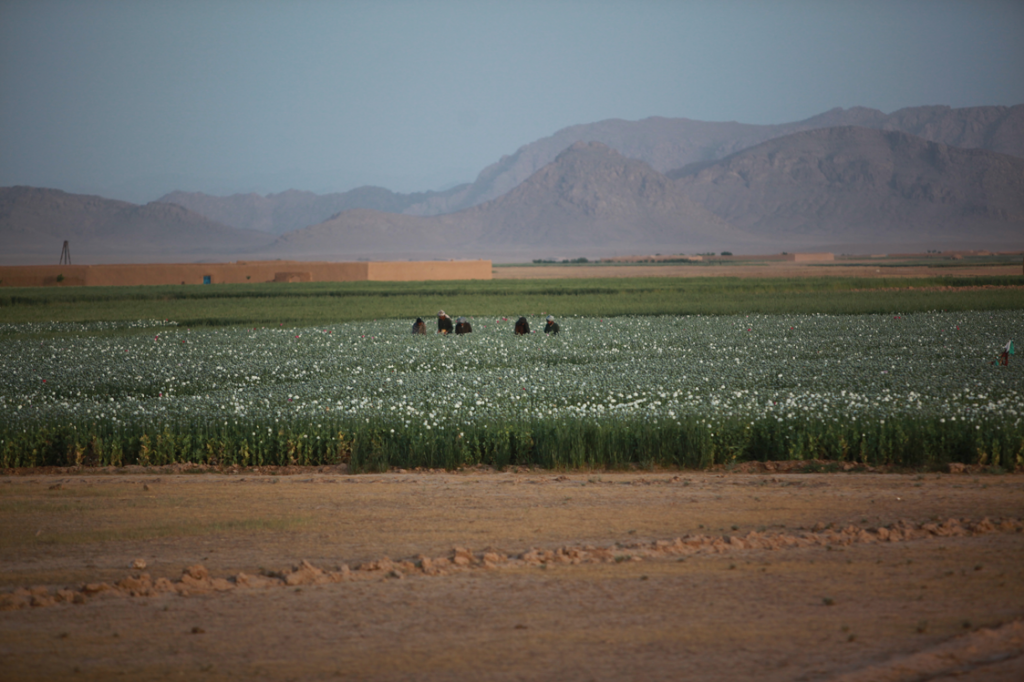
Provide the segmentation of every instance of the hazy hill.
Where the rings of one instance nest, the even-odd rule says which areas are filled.
[[[483,170],[474,182],[445,191],[401,194],[377,187],[362,187],[346,192],[321,195],[293,190],[265,196],[250,194],[216,197],[200,193],[172,192],[159,200],[175,203],[227,225],[280,234],[321,222],[342,211],[358,208],[414,215],[437,215],[459,211],[490,201],[511,191],[577,141],[598,141],[632,159],[643,161],[660,173],[694,164],[701,167],[768,140],[808,130],[854,125],[882,130],[900,130],[936,142],[970,148],[979,148],[1024,157],[1024,104],[1012,107],[996,106],[955,109],[944,106],[914,107],[887,114],[870,108],[834,109],[802,121],[776,125],[754,125],[731,122],[710,122],[654,117],[639,121],[609,120],[569,127],[527,145]]]
[[[547,246],[553,248],[574,248],[597,247],[603,249],[679,247],[698,249],[719,241],[730,229],[726,223],[681,193],[674,182],[644,162],[628,158],[598,142],[577,142],[508,193],[494,200],[463,212],[467,220],[481,224],[481,244],[492,245]]]
[[[68,240],[74,262],[172,261],[176,259],[198,260],[221,254],[241,254],[266,245],[272,238],[257,232],[225,226],[175,204],[153,202],[142,206],[95,196],[71,194],[58,190],[23,187],[0,188],[0,242],[4,246],[0,258],[5,264],[58,263],[64,240]]]
[[[578,141],[598,141],[628,157],[644,161],[656,170],[663,172],[690,164],[713,161],[768,140],[807,130],[852,125],[878,129],[901,130],[928,140],[956,146],[985,149],[1024,158],[1024,104],[1011,107],[995,106],[955,109],[945,106],[913,107],[887,114],[870,108],[835,109],[802,121],[776,125],[754,125],[731,122],[712,122],[654,117],[638,121],[608,120],[569,127],[524,146],[483,170],[472,184],[428,199],[404,209],[407,213],[429,215],[459,210],[497,197],[509,191],[552,160],[563,150]]]
[[[401,213],[409,207],[446,193],[428,192],[401,194],[379,187],[363,186],[346,192],[318,195],[311,192],[292,190],[264,196],[253,193],[219,197],[197,192],[172,192],[160,198],[159,201],[177,204],[229,226],[252,229],[275,234],[281,234],[319,223],[344,210],[363,208],[386,212]]]
[[[483,255],[474,251],[479,235],[478,227],[456,216],[421,217],[364,209],[352,209],[341,213],[319,224],[284,234],[265,250],[264,257],[309,259],[354,260],[361,258],[384,259],[416,259],[451,258]]]
[[[688,251],[727,246],[744,236],[683,194],[674,182],[641,161],[629,159],[599,143],[577,143],[564,150],[556,159],[502,197],[461,212],[438,216],[405,216],[365,210],[346,211],[321,224],[283,235],[267,252],[293,256],[328,252],[341,257],[405,257],[413,253],[444,257],[502,254],[609,254],[638,249]]]
[[[985,248],[1021,248],[1024,236],[1024,159],[977,149],[961,149],[923,140],[904,133],[847,126],[802,132],[766,142],[700,168],[663,174],[600,143],[575,143],[505,196],[453,214],[417,217],[362,210],[343,212],[321,224],[281,236],[268,253],[299,257],[325,253],[333,257],[448,257],[486,255],[495,258],[638,253],[687,253],[728,250],[764,252],[850,246],[867,252],[914,244],[923,249],[973,243]]]
[[[1011,107],[999,106],[988,106],[953,109],[947,106],[932,106],[901,109],[885,117],[876,127],[885,130],[898,130],[931,141],[962,148],[976,148],[1024,158],[1024,104]]]
[[[928,141],[901,132],[841,127],[803,132],[766,142],[698,170],[691,167],[669,172],[685,195],[736,227],[757,235],[777,238],[803,236],[827,240],[896,241],[969,237],[1021,244],[1024,239],[1024,159],[980,149],[963,149]]]
[[[90,196],[22,187],[0,189],[0,259],[8,263],[57,261],[63,239],[71,240],[72,257],[97,262],[295,257],[300,258],[440,258],[478,256],[500,259],[633,253],[678,253],[714,250],[767,252],[815,248],[863,252],[899,248],[1022,248],[1024,228],[1024,105],[1012,107],[919,107],[886,114],[866,108],[837,109],[795,124],[764,126],[654,118],[638,122],[610,121],[570,128],[525,147],[482,172],[476,183],[445,192],[401,195],[371,186],[329,196],[294,190],[264,197],[253,194],[220,198],[196,193],[176,193],[144,206]],[[433,215],[408,215],[429,205],[429,212],[461,206],[459,211]],[[904,128],[956,144],[918,138]],[[265,232],[228,227],[228,223],[257,227]],[[594,132],[597,141],[571,139]]]

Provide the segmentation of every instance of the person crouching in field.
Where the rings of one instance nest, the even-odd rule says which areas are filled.
[[[560,328],[553,315],[548,315],[546,320],[546,324],[544,329],[544,333],[558,334],[560,329]]]
[[[425,323],[423,319],[418,317],[413,324],[411,332],[413,334],[419,334],[426,335],[426,327]]]
[[[467,321],[465,317],[457,318],[454,330],[455,334],[459,335],[473,332],[472,331],[471,324]]]
[[[438,319],[438,333],[443,334],[451,334],[453,330],[453,324],[451,318],[442,310],[440,310],[437,315]]]
[[[530,329],[529,324],[525,316],[521,316],[515,323],[514,331],[516,335],[526,335],[530,333]]]

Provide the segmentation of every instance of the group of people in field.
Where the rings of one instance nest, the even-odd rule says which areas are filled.
[[[472,327],[469,321],[464,317],[459,317],[453,322],[452,318],[441,309],[437,315],[437,333],[445,335],[452,334],[460,335],[472,332]],[[513,332],[517,335],[525,335],[530,333],[530,326],[526,317],[522,316],[515,323]],[[560,328],[553,315],[547,315],[544,333],[558,334]],[[427,331],[426,322],[418,316],[412,326],[412,334],[420,334],[425,335]]]

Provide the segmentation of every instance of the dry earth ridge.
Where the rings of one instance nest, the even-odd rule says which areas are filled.
[[[177,581],[161,578],[153,580],[149,574],[139,572],[125,577],[113,585],[105,582],[83,584],[79,589],[38,586],[20,588],[0,594],[0,611],[49,606],[64,603],[83,604],[91,597],[146,597],[168,592],[184,596],[249,588],[290,587],[371,579],[402,579],[411,575],[444,576],[467,570],[533,567],[551,564],[618,563],[624,561],[641,561],[748,550],[778,550],[819,546],[828,550],[857,543],[898,542],[944,537],[977,536],[996,532],[1017,533],[1024,531],[1024,519],[990,519],[986,517],[978,521],[951,518],[941,523],[901,521],[889,526],[864,528],[851,524],[839,530],[819,521],[810,531],[798,534],[750,531],[744,536],[697,534],[650,542],[623,541],[605,547],[567,545],[552,549],[533,548],[518,555],[509,555],[489,549],[478,553],[462,547],[454,547],[449,555],[433,558],[421,555],[411,559],[393,560],[387,557],[357,565],[354,570],[344,563],[332,570],[319,568],[304,560],[290,569],[260,574],[238,573],[227,578],[212,577],[203,565],[186,567]],[[135,559],[132,567],[140,571],[147,566],[143,559]]]

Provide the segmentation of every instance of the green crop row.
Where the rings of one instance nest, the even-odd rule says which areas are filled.
[[[1024,465],[1024,428],[1007,420],[987,420],[983,423],[950,422],[936,418],[899,418],[866,424],[853,421],[804,419],[782,423],[770,417],[753,421],[730,417],[713,426],[694,416],[681,419],[544,420],[466,425],[447,429],[412,427],[380,420],[293,420],[266,430],[263,425],[241,421],[224,424],[181,422],[154,429],[99,422],[34,427],[4,434],[0,446],[0,467],[164,465],[178,462],[228,466],[325,465],[348,463],[354,472],[385,471],[391,468],[457,468],[482,464],[502,468],[514,465],[562,469],[608,469],[669,467],[700,468],[749,461],[820,460],[869,466],[885,465],[920,469],[939,468],[951,462],[978,464],[1009,471]]]
[[[317,283],[166,286],[140,287],[12,288],[0,290],[0,323],[158,319],[174,320],[185,326],[212,326],[256,324],[319,325],[346,321],[431,316],[440,308],[463,315],[542,314],[595,316],[704,314],[708,315],[810,313],[842,314],[905,313],[933,310],[1004,310],[1022,307],[1021,277],[939,277],[910,279],[882,278],[747,279],[717,278],[676,278],[545,280],[407,283]],[[953,288],[982,285],[989,288],[962,290]]]

